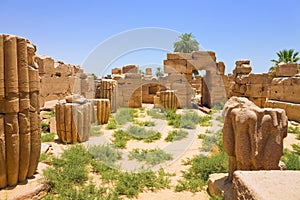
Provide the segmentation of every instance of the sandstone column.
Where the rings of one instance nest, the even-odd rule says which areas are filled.
[[[37,168],[41,145],[40,136],[39,105],[38,101],[39,95],[39,77],[36,64],[33,59],[36,51],[35,46],[31,44],[28,40],[19,37],[8,35],[0,35],[0,189],[9,186],[13,186],[29,177],[33,175]]]

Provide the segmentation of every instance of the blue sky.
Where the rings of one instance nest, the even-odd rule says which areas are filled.
[[[48,55],[58,60],[73,64],[82,64],[94,49],[109,38],[122,32],[143,27],[158,27],[175,31],[179,33],[192,32],[203,49],[215,51],[218,60],[225,62],[227,72],[231,72],[235,65],[235,61],[239,59],[250,59],[254,73],[266,72],[271,65],[270,59],[276,58],[276,52],[285,48],[291,48],[300,51],[300,25],[299,20],[300,0],[287,0],[283,1],[275,0],[230,1],[214,0],[158,1],[154,0],[150,1],[69,1],[60,1],[56,0],[46,1],[36,1],[30,0],[24,1],[2,0],[0,16],[2,20],[0,28],[1,33],[15,34],[27,38],[38,46],[38,54]],[[161,65],[166,55],[166,51],[158,50],[147,50],[143,52],[133,52],[127,55],[120,56],[117,60],[112,61],[111,67],[134,63],[142,65],[155,64]]]

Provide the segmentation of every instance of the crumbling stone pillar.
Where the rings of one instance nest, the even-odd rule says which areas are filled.
[[[233,172],[236,170],[274,170],[278,169],[279,160],[283,153],[283,140],[287,135],[287,129],[288,121],[284,109],[274,109],[266,108],[262,109],[246,98],[242,97],[231,97],[226,103],[224,109],[224,114],[223,143],[225,152],[229,155],[229,176],[228,181],[232,181]]]
[[[170,109],[174,110],[178,108],[178,100],[175,94],[175,91],[173,90],[168,90],[164,91],[161,91],[160,94],[160,105],[165,109]]]
[[[96,99],[94,102],[97,108],[97,120],[99,124],[104,124],[108,123],[108,121],[110,113],[110,103],[109,99]]]
[[[55,108],[56,112],[56,122],[57,134],[59,138],[62,142],[68,143],[83,142],[89,140],[91,125],[92,121],[93,103],[82,97],[76,95],[66,98],[66,102],[60,101],[57,103]]]
[[[103,80],[99,80],[97,84],[95,98],[100,99],[109,99],[110,101],[111,110],[114,112],[116,111],[116,89],[117,81],[110,79],[101,79]]]
[[[39,114],[39,81],[38,68],[34,60],[36,50],[35,46],[25,39],[19,37],[8,35],[0,35],[0,189],[9,186],[13,186],[29,177],[32,177],[37,168],[40,153],[41,141]]]

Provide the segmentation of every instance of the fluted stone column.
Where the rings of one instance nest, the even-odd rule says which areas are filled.
[[[13,186],[20,182],[24,181],[29,177],[33,176],[37,168],[40,152],[41,145],[40,132],[39,105],[37,102],[39,97],[39,83],[38,66],[33,62],[36,49],[34,45],[24,38],[8,35],[0,35],[0,189],[9,186]],[[29,69],[32,69],[33,73],[31,74]]]

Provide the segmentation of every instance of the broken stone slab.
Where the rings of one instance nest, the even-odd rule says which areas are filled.
[[[274,171],[237,171],[234,173],[233,184],[233,193],[232,200],[239,199],[252,199],[271,200],[280,199],[299,200],[300,194],[300,171]]]
[[[287,77],[296,76],[294,75],[298,74],[298,64],[296,63],[282,63],[278,64],[278,65],[276,69],[276,77]]]
[[[216,174],[211,174],[209,175],[208,184],[208,191],[211,196],[221,196],[226,200],[232,200],[232,183],[227,183],[226,180],[228,178],[228,174],[226,173],[214,173]]]

